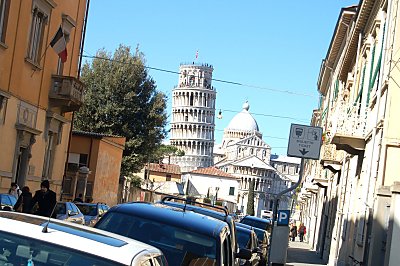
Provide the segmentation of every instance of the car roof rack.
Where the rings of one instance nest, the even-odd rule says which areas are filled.
[[[171,201],[173,199],[183,201],[185,204],[184,209],[185,211],[186,207],[187,204],[196,206],[197,205],[201,206],[199,207],[206,206],[224,212],[225,216],[228,216],[229,214],[227,210],[225,208],[213,205],[206,203],[197,202],[195,199],[190,199],[174,196],[168,195],[170,196],[166,196],[161,199],[161,203],[163,203],[167,201]]]

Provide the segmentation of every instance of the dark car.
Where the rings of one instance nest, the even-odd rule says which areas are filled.
[[[84,224],[84,217],[83,215],[75,204],[71,202],[57,202],[57,204],[55,208],[55,214],[52,216],[57,218],[56,219],[67,221],[79,224]]]
[[[236,230],[236,226],[233,217],[228,214],[227,210],[221,207],[215,206],[209,204],[201,203],[191,200],[174,196],[165,196],[159,203],[166,205],[175,207],[177,208],[189,210],[200,214],[209,216],[227,223],[231,232],[231,240],[232,250],[235,251],[232,255],[232,261],[235,261],[235,265],[239,265],[239,258],[236,258],[237,252],[240,252],[239,248],[237,244]],[[170,200],[177,200],[185,203],[175,202]]]
[[[259,265],[260,261],[260,253],[258,245],[258,240],[256,235],[254,231],[251,229],[246,228],[242,227],[237,227],[237,242],[240,248],[242,249],[246,249],[251,250],[252,254],[251,258],[247,260],[241,259],[240,261],[240,265],[243,266],[252,266]]]
[[[215,219],[210,217],[189,211],[160,204],[155,204],[144,202],[134,202],[117,205],[113,207],[98,221],[94,227],[100,229],[138,240],[156,247],[162,250],[166,257],[169,265],[179,266],[196,265],[233,265],[230,232],[228,225],[224,222]],[[252,256],[250,252],[243,251],[241,255],[244,259],[248,259]]]
[[[271,223],[272,225],[271,219],[265,219],[253,216],[247,215],[240,220],[240,223],[246,224],[266,231],[269,232],[271,231]]]
[[[15,210],[14,209],[14,206],[17,200],[15,197],[8,194],[0,194],[0,210],[11,211]]]
[[[103,215],[103,214],[107,212],[110,208],[107,204],[103,203],[75,203],[75,204],[79,209],[82,213],[84,215],[85,225],[91,226],[93,227],[97,222]]]
[[[236,223],[237,228],[245,228],[253,230],[257,236],[260,258],[260,264],[261,266],[265,266],[267,264],[267,260],[269,243],[269,235],[267,231],[241,223]]]

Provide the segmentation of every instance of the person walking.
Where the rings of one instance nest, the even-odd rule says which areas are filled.
[[[14,199],[18,199],[19,197],[22,193],[22,192],[19,187],[15,182],[12,182],[11,185],[10,190],[9,188],[8,194],[14,197],[16,198]]]
[[[295,237],[297,237],[297,227],[294,222],[293,224],[292,222],[290,230],[290,235],[291,241],[295,242],[293,241],[295,241]]]
[[[298,230],[300,241],[301,242],[303,242],[304,238],[304,236],[306,233],[306,228],[303,223],[301,223],[299,228]]]
[[[41,189],[36,191],[34,196],[32,199],[30,208],[32,209],[37,202],[38,206],[38,207],[34,214],[47,217],[50,217],[56,204],[56,194],[54,191],[50,190],[50,185],[48,180],[44,180],[41,184]]]
[[[26,186],[21,189],[22,193],[19,197],[15,205],[14,206],[14,210],[19,211],[17,212],[29,213],[31,212],[31,208],[32,194],[28,186]]]

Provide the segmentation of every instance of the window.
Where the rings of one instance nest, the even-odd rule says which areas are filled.
[[[234,187],[230,187],[229,191],[229,195],[234,195],[235,188]]]
[[[5,38],[7,25],[9,8],[10,1],[8,0],[0,0],[0,41],[1,43],[5,43]]]
[[[166,176],[166,181],[171,181],[171,176],[172,175],[168,174]]]
[[[48,140],[46,144],[46,148],[44,164],[43,170],[42,177],[46,179],[50,179],[51,177],[52,170],[53,166],[56,144],[56,139],[55,141],[57,134],[54,133],[50,131],[48,133]]]
[[[43,39],[45,25],[47,22],[47,15],[37,7],[35,7],[33,11],[32,18],[31,26],[30,39],[28,49],[28,58],[34,63],[39,64],[41,54]]]
[[[4,95],[3,96],[0,90],[0,125],[4,124],[5,120],[6,111],[8,96]]]

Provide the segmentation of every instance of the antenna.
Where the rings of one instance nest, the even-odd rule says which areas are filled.
[[[48,233],[48,226],[50,222],[50,218],[52,217],[57,205],[57,201],[54,206],[47,222],[45,226],[43,227],[42,232],[44,233]]]

